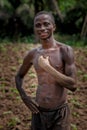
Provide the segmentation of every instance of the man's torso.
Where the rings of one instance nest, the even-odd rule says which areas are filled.
[[[59,105],[64,104],[62,103],[66,102],[66,95],[67,91],[64,87],[60,86],[56,80],[55,80],[53,76],[52,76],[43,69],[38,65],[38,60],[39,56],[43,55],[45,57],[49,56],[49,61],[52,67],[53,67],[58,71],[62,73],[64,73],[64,63],[62,57],[61,50],[60,52],[60,47],[56,47],[56,48],[45,49],[45,50],[38,48],[38,49],[33,60],[33,64],[37,74],[38,80],[38,87],[36,93],[36,100],[38,104],[42,107],[49,108],[54,108],[58,106]]]

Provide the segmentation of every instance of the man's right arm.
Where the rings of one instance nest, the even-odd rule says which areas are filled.
[[[23,101],[28,108],[34,113],[38,113],[39,112],[37,108],[38,106],[38,104],[29,96],[27,96],[22,86],[23,81],[24,77],[29,69],[30,69],[32,65],[32,61],[31,63],[33,57],[32,53],[29,53],[24,59],[23,63],[20,68],[16,76],[15,77],[16,86],[19,93]]]
[[[17,73],[16,77],[15,78],[16,86],[19,92],[22,99],[25,98],[26,95],[25,92],[24,92],[22,87],[23,79],[26,74],[30,68],[32,64],[31,61],[32,59],[32,55],[30,53],[26,55],[23,61],[23,63],[20,68],[18,72]],[[29,59],[29,57],[30,57],[30,58]]]

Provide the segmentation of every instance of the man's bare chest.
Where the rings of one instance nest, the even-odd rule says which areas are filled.
[[[47,50],[37,51],[37,52],[33,61],[33,64],[36,70],[36,71],[40,71],[41,68],[40,67],[38,64],[38,58],[42,55],[44,58],[49,57],[49,62],[51,66],[55,68],[55,69],[59,71],[60,70],[61,71],[63,67],[63,62],[61,53],[59,49],[53,49],[51,50]]]

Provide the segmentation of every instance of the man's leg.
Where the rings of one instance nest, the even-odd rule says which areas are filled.
[[[61,108],[60,112],[60,116],[61,118],[56,121],[54,126],[53,129],[54,130],[70,130],[70,111],[68,105],[64,106],[63,108]]]
[[[32,114],[32,119],[31,126],[31,130],[46,130],[45,123],[42,117],[41,113],[37,113],[39,114]]]
[[[39,127],[41,127],[40,114],[32,114],[32,119],[31,126],[31,130],[41,130],[41,128]]]

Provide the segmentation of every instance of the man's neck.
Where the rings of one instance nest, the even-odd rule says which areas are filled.
[[[50,39],[42,40],[41,41],[42,47],[43,49],[47,49],[54,48],[56,45],[55,41],[52,37],[52,39],[48,38]]]

